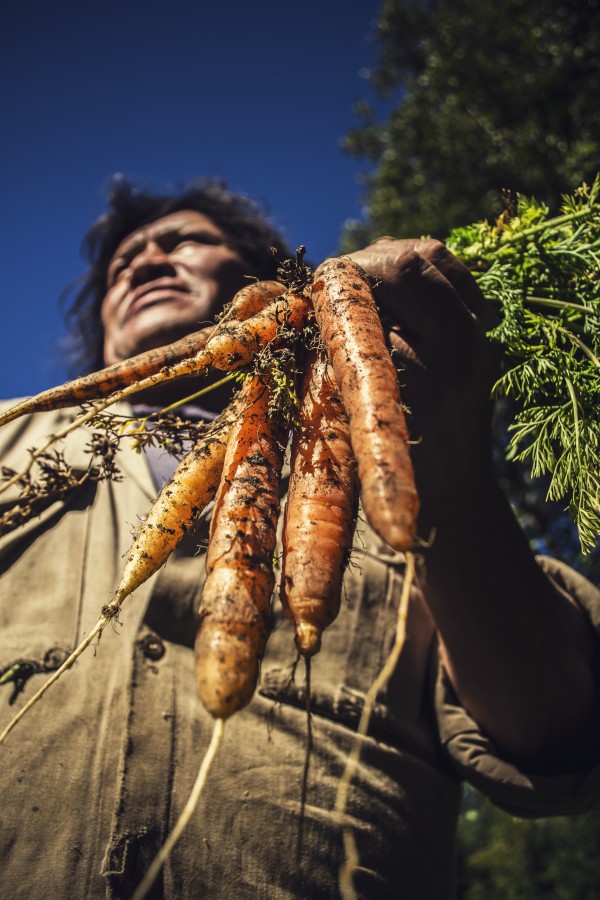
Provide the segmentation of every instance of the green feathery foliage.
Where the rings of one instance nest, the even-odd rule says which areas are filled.
[[[506,457],[527,463],[534,477],[550,473],[549,500],[566,500],[568,512],[577,527],[583,551],[592,550],[600,533],[600,174],[591,187],[583,183],[571,196],[565,196],[560,216],[550,218],[547,206],[522,196],[493,223],[485,222],[453,230],[446,244],[470,267],[485,295],[501,309],[501,322],[489,335],[502,346],[508,363],[495,388],[495,393],[514,399],[517,411],[510,428],[512,433]]]

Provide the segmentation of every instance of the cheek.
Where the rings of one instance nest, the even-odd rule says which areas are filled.
[[[112,358],[115,333],[119,326],[116,318],[118,310],[118,299],[115,292],[111,291],[106,296],[100,308],[100,320],[104,335],[103,339],[105,359],[107,363],[115,361]]]
[[[100,309],[100,320],[105,330],[110,327],[111,322],[114,320],[117,312],[121,292],[116,287],[112,287],[106,294],[102,302]]]
[[[197,255],[191,254],[186,261],[191,276],[206,287],[210,284],[214,293],[222,293],[231,289],[232,285],[237,287],[243,284],[245,275],[251,274],[251,266],[236,254],[225,248],[216,248]]]

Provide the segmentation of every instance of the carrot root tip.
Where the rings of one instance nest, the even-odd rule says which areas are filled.
[[[309,657],[315,655],[320,649],[321,644],[322,630],[314,625],[304,622],[297,622],[295,630],[295,640],[299,651],[305,657]]]

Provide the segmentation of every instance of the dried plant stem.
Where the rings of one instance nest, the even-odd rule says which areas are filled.
[[[393,647],[383,667],[367,693],[352,749],[347,759],[345,768],[338,785],[334,812],[334,816],[343,828],[343,837],[345,860],[339,872],[339,888],[343,900],[357,900],[352,881],[353,873],[360,862],[352,828],[344,824],[349,787],[358,765],[360,759],[362,740],[367,734],[370,719],[377,696],[385,687],[396,666],[405,641],[410,592],[415,573],[415,561],[413,553],[407,552],[404,581],[399,605],[395,640]]]
[[[173,848],[187,826],[196,808],[207,778],[208,773],[223,737],[225,722],[221,717],[215,720],[211,741],[202,762],[190,796],[175,826],[162,847],[154,859],[142,881],[134,893],[131,900],[145,900],[158,874],[172,852]]]
[[[110,406],[125,399],[136,392],[143,390],[165,381],[202,371],[206,366],[199,365],[196,358],[183,360],[175,365],[130,385],[118,391],[99,401],[94,403],[93,408],[79,415],[61,430],[49,436],[42,446],[31,451],[29,462],[20,472],[16,473],[0,486],[0,494],[4,493],[7,489],[24,478],[30,471],[36,460],[41,456],[56,442],[65,438],[73,431],[91,421],[101,412]]]
[[[160,416],[179,407],[187,405],[204,396],[214,390],[234,381],[236,377],[235,373],[230,373],[217,381],[193,393],[162,408],[158,414]]]

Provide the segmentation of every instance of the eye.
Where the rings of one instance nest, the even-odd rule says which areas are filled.
[[[107,281],[108,287],[112,287],[116,282],[121,274],[126,270],[129,264],[129,261],[125,259],[121,259],[114,262],[109,268]]]
[[[208,232],[194,232],[177,235],[174,240],[173,246],[181,246],[186,244],[207,245],[218,245],[223,243],[223,239],[219,236]]]

